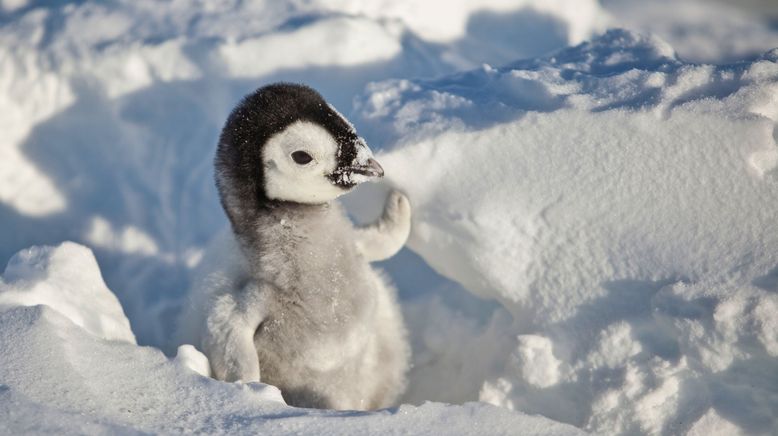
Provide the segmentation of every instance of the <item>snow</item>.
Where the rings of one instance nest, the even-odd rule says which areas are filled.
[[[281,69],[329,66],[347,67],[366,63],[386,61],[398,55],[402,49],[396,30],[362,18],[335,17],[329,19],[325,19],[307,26],[287,32],[280,32],[243,40],[238,43],[228,43],[219,48],[218,55],[222,64],[226,65],[228,75],[235,77],[253,77],[265,75]],[[298,56],[288,57],[289,52],[299,52]],[[348,38],[352,34],[359,34],[360,38]],[[250,53],[257,53],[253,56],[246,56]]]
[[[603,0],[604,5],[620,25],[643,32],[654,33],[670,43],[678,52],[680,57],[688,61],[720,64],[757,57],[762,53],[778,46],[778,29],[775,25],[775,21],[778,17],[778,3],[771,0],[706,1],[702,0],[653,0],[649,2],[637,0]]]
[[[432,82],[414,84],[383,82],[373,88],[394,87],[395,99],[376,104],[369,95],[361,106],[366,125],[391,126],[400,146],[379,158],[387,170],[387,181],[409,193],[418,211],[409,245],[439,271],[484,296],[501,298],[508,306],[534,298],[556,319],[569,316],[565,309],[597,294],[590,289],[609,278],[658,281],[721,280],[748,255],[754,258],[739,271],[751,280],[777,265],[773,249],[777,236],[763,231],[776,212],[775,159],[778,155],[772,135],[775,122],[763,108],[778,92],[778,70],[772,60],[715,69],[678,63],[667,46],[624,31],[612,31],[600,38],[547,58],[523,62],[501,69],[487,68]],[[586,295],[570,295],[571,289],[586,289]],[[492,115],[484,126],[483,112]],[[611,57],[618,47],[618,60]]]
[[[114,296],[101,282],[97,265],[88,248],[70,242],[56,247],[42,247],[19,253],[4,272],[2,281],[12,284],[0,290],[0,390],[0,432],[7,434],[55,432],[59,433],[107,432],[116,433],[180,433],[199,432],[225,434],[236,432],[280,434],[304,433],[358,435],[368,432],[386,432],[424,434],[511,434],[519,427],[527,435],[582,435],[581,430],[543,418],[514,413],[482,403],[471,403],[459,406],[430,403],[375,412],[331,411],[297,409],[285,405],[277,388],[259,383],[240,384],[219,382],[201,374],[207,367],[207,359],[190,345],[182,346],[173,360],[156,348],[136,346],[132,338],[118,336],[115,329],[105,328],[107,313],[113,317],[108,321],[124,325],[126,334],[131,334]],[[14,293],[41,294],[38,290],[45,287],[50,291],[42,298],[14,299]],[[76,314],[69,309],[76,304],[80,311]],[[93,325],[103,325],[103,330],[96,330]]]
[[[213,2],[181,1],[54,2],[8,0],[0,2],[0,243],[0,260],[10,259],[0,285],[0,433],[185,432],[503,434],[578,434],[580,430],[609,434],[770,434],[778,431],[778,233],[774,232],[778,200],[778,51],[775,7],[769,2],[590,0],[387,1],[365,2],[350,0]],[[386,172],[385,184],[365,186],[344,200],[358,221],[377,216],[389,186],[399,187],[411,198],[415,219],[408,250],[381,265],[398,287],[413,346],[409,388],[400,407],[371,413],[304,410],[285,406],[273,386],[224,384],[210,379],[207,359],[191,345],[180,345],[171,337],[173,322],[199,263],[210,261],[208,243],[227,224],[213,188],[212,157],[220,127],[240,96],[275,80],[302,81],[318,89],[366,138]]]
[[[514,335],[511,352],[493,355],[502,366],[484,382],[479,399],[513,409],[538,413],[600,433],[684,433],[706,413],[736,414],[738,428],[767,433],[776,430],[775,397],[761,381],[745,387],[741,378],[764,377],[775,372],[775,268],[778,263],[778,234],[772,231],[778,211],[775,132],[778,95],[778,59],[773,51],[753,62],[716,67],[682,63],[665,42],[626,31],[614,30],[579,46],[500,68],[486,67],[434,80],[393,80],[371,84],[356,105],[369,136],[388,138],[388,150],[376,157],[385,167],[389,184],[407,193],[415,209],[409,246],[437,271],[480,296],[497,299],[515,318],[514,325],[499,333]],[[746,412],[736,403],[744,401],[764,405]],[[445,387],[434,398],[450,401]],[[436,365],[434,358],[416,365]]]
[[[55,250],[44,247],[33,247],[18,253],[10,259],[0,282],[0,306],[29,306],[46,305],[89,333],[104,339],[137,343],[121,307],[115,296],[104,284],[96,260],[88,248],[69,242],[65,242]]]
[[[502,62],[575,43],[601,29],[605,14],[593,0],[572,8],[560,1],[556,15],[546,4],[547,18],[522,31],[515,30],[511,20],[501,21],[504,14],[517,14],[532,22],[540,6],[525,0],[498,1],[484,5],[479,26],[469,30],[456,24],[483,9],[470,3],[444,7],[448,15],[419,13],[419,2],[388,2],[384,5],[359,2],[218,2],[205,6],[195,1],[163,3],[145,1],[60,3],[32,2],[8,14],[0,33],[0,106],[4,115],[0,119],[0,220],[18,231],[0,234],[0,258],[6,259],[19,250],[34,244],[54,244],[67,239],[94,247],[108,285],[116,292],[140,342],[166,346],[170,323],[149,317],[151,311],[168,320],[183,290],[189,286],[191,268],[214,233],[226,223],[213,189],[212,156],[218,132],[231,108],[245,95],[270,80],[302,81],[316,88],[336,107],[347,114],[353,97],[370,81],[400,76],[425,77],[476,66],[484,62]],[[453,43],[443,43],[425,29],[445,28]],[[581,12],[581,18],[568,22],[571,11]],[[518,38],[534,42],[516,46],[512,42]],[[497,41],[491,34],[497,28],[504,30]],[[567,31],[567,23],[575,27],[575,35]]]

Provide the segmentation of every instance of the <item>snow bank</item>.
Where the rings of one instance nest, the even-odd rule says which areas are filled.
[[[593,431],[611,433],[681,433],[701,419],[725,421],[747,432],[768,433],[778,430],[775,373],[778,363],[776,269],[778,265],[778,149],[775,138],[778,104],[778,53],[772,51],[754,62],[717,67],[682,63],[665,42],[616,29],[592,41],[543,57],[498,68],[488,67],[435,80],[393,80],[370,85],[357,105],[367,139],[384,138],[392,149],[379,156],[390,184],[407,192],[415,209],[409,246],[439,272],[480,296],[497,299],[513,315],[513,324],[505,327],[505,312],[497,309],[494,320],[439,340],[450,345],[477,337],[497,345],[480,369],[463,375],[478,378],[486,367],[495,368],[482,385],[479,398],[508,408],[537,413]],[[431,398],[447,400],[451,388],[442,385]],[[439,359],[427,358],[432,369]]]
[[[0,306],[29,306],[46,305],[88,332],[100,338],[123,341],[135,344],[135,339],[127,319],[115,295],[107,288],[102,279],[98,265],[92,253],[88,248],[67,241],[56,248],[46,247],[33,247],[20,252],[10,259],[0,282]]]
[[[428,403],[419,407],[409,406],[378,412],[344,412],[298,409],[286,406],[277,388],[259,383],[245,385],[220,382],[200,375],[191,367],[208,368],[205,356],[188,346],[182,347],[177,359],[168,359],[157,349],[135,345],[114,296],[104,285],[91,252],[82,246],[66,242],[58,247],[36,247],[18,254],[6,268],[0,293],[0,421],[0,432],[5,434],[110,432],[115,433],[179,433],[202,432],[212,434],[297,434],[304,433],[358,435],[389,432],[423,434],[514,434],[517,428],[527,435],[575,435],[583,433],[573,427],[483,404],[472,403],[459,406]],[[122,326],[129,339],[117,334],[118,329],[105,328],[106,319]]]

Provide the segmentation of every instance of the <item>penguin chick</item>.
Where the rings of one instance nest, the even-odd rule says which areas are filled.
[[[390,258],[404,245],[410,230],[410,203],[399,191],[390,194],[382,217],[370,226],[355,228],[335,199],[360,183],[383,176],[383,170],[351,124],[310,87],[292,84],[274,84],[259,89],[244,99],[231,113],[222,131],[215,160],[217,188],[232,229],[203,260],[204,269],[179,322],[182,339],[199,347],[209,358],[213,377],[223,381],[262,382],[278,386],[288,404],[300,407],[347,409],[372,409],[390,406],[404,389],[410,349],[394,291],[368,262]]]

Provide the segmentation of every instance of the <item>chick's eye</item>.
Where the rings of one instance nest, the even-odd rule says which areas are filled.
[[[307,164],[313,160],[313,159],[309,154],[304,151],[296,151],[291,154],[292,159],[299,165],[303,165]]]

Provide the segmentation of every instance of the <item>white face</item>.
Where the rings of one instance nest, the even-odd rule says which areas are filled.
[[[329,132],[319,125],[305,121],[297,121],[268,140],[263,151],[265,190],[267,197],[271,199],[311,204],[326,203],[349,191],[335,184],[327,177],[337,168],[338,144]],[[360,145],[356,164],[365,165],[372,155],[368,147]],[[357,180],[360,182],[368,179]]]

